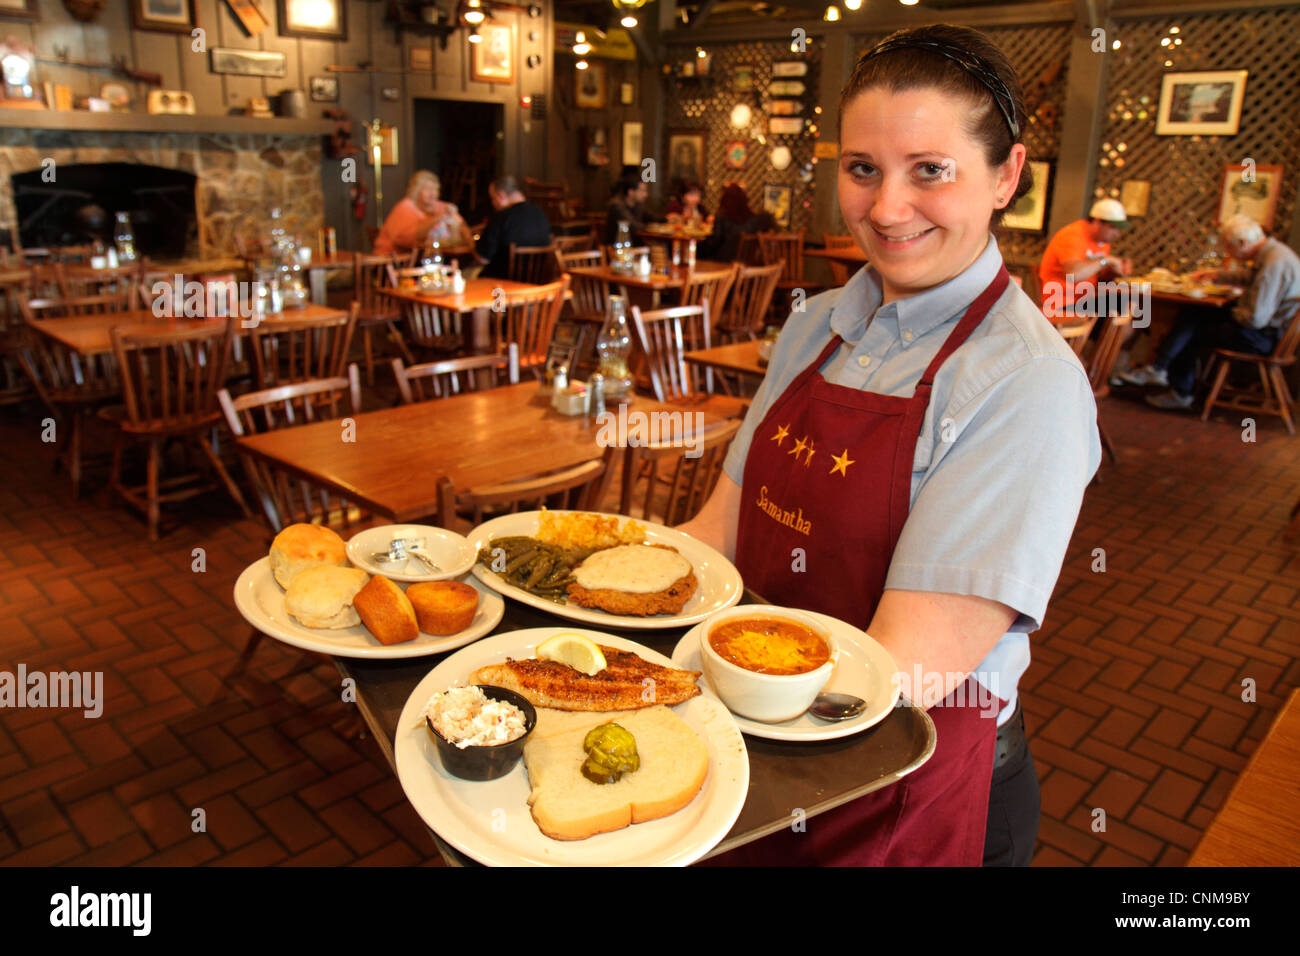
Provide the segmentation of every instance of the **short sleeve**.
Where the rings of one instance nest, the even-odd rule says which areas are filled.
[[[1084,492],[1101,460],[1094,398],[1083,370],[1062,358],[1040,356],[1006,376],[960,409],[949,410],[951,441],[940,433],[890,564],[886,588],[974,595],[1007,604],[1019,613],[1011,630],[1029,632],[1040,627],[1075,527]]]

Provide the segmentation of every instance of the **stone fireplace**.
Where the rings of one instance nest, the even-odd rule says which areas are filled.
[[[0,128],[0,226],[18,235],[19,227],[12,175],[51,168],[57,184],[59,169],[81,165],[113,163],[138,164],[185,172],[194,175],[194,213],[198,229],[191,230],[185,247],[154,254],[154,259],[215,258],[237,255],[235,236],[257,239],[268,232],[271,208],[279,206],[286,229],[311,244],[324,223],[321,138],[312,135],[261,133],[157,133],[102,130],[53,130]]]

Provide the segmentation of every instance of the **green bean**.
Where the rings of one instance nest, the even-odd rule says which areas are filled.
[[[530,564],[534,558],[538,555],[538,548],[533,549],[513,557],[508,561],[504,572],[508,575],[526,564]]]
[[[531,589],[550,573],[554,565],[554,559],[544,555],[533,567],[524,589]]]

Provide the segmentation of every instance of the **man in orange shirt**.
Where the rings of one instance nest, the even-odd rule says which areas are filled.
[[[1076,221],[1059,230],[1049,242],[1039,268],[1044,313],[1051,319],[1072,315],[1075,300],[1088,294],[1084,291],[1091,288],[1091,302],[1096,303],[1097,284],[1100,279],[1129,274],[1132,270],[1131,260],[1110,256],[1110,244],[1118,238],[1121,231],[1131,226],[1121,202],[1108,198],[1095,201],[1087,218]]]

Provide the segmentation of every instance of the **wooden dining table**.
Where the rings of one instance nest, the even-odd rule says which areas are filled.
[[[159,317],[150,310],[139,309],[119,312],[38,320],[35,325],[41,332],[80,354],[86,356],[109,353],[113,350],[111,330],[116,327],[125,335],[152,335],[175,331],[189,331],[210,327],[223,319],[175,317]],[[280,313],[264,315],[261,325],[273,328],[276,323],[306,319],[332,318],[347,314],[341,310],[312,304],[303,307],[288,309]],[[242,323],[236,323],[236,332],[244,332]]]
[[[347,270],[354,270],[356,253],[344,250],[325,256],[321,256],[314,254],[310,264],[303,267],[308,272],[310,295],[313,304],[324,306],[327,301],[327,285],[328,273],[332,271]]]
[[[470,316],[471,326],[470,347],[479,352],[492,346],[491,313],[495,307],[504,308],[503,294],[537,288],[532,284],[509,280],[490,278],[467,279],[465,291],[461,293],[425,290],[414,284],[380,288],[381,292],[391,298],[429,305],[455,313]]]
[[[748,791],[737,821],[705,858],[720,854],[791,826],[800,810],[805,820],[893,783],[925,763],[933,755],[936,737],[933,721],[923,709],[902,700],[880,723],[858,734],[826,741],[782,741],[744,735],[750,774]],[[356,704],[394,773],[397,769],[394,751],[400,713],[419,682],[449,654],[422,658],[394,660],[332,658],[343,678],[355,681]],[[506,598],[504,617],[493,634],[522,629],[563,625],[565,619]],[[638,642],[669,657],[689,627],[633,631],[601,626],[597,629]],[[454,866],[478,865],[431,831],[435,843],[445,862]],[[741,603],[767,603],[758,595],[746,590]]]
[[[565,416],[553,410],[536,381],[527,382],[353,416],[355,441],[341,441],[339,421],[325,421],[238,439],[241,449],[279,469],[338,494],[358,505],[395,522],[408,522],[438,513],[440,478],[448,478],[458,491],[505,482],[578,465],[602,454],[598,439],[601,425],[589,415]],[[628,404],[629,412],[659,413],[677,413],[673,421],[682,422],[684,408],[637,396]],[[723,418],[701,409],[705,426]],[[625,470],[625,480],[636,479]]]
[[[730,269],[732,264],[709,261],[697,261],[693,270],[684,265],[670,266],[667,270],[644,275],[637,272],[622,272],[610,265],[573,267],[568,269],[570,273],[583,275],[618,285],[628,300],[628,306],[635,305],[643,310],[659,308],[662,293],[671,290],[681,291],[691,272],[704,272]]]
[[[685,352],[683,358],[688,363],[730,374],[740,375],[760,379],[766,375],[767,365],[760,362],[759,351],[761,340],[751,340]]]

